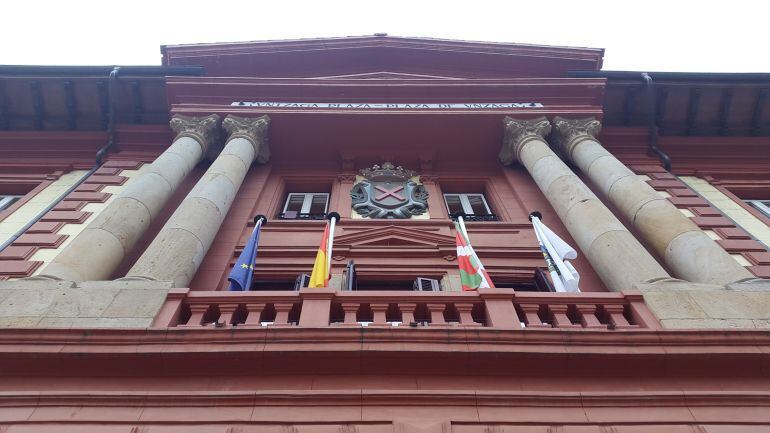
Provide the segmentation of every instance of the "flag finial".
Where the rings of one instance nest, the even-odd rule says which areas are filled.
[[[528,216],[529,221],[532,221],[532,217],[536,217],[541,220],[543,219],[542,214],[538,211],[532,211]]]

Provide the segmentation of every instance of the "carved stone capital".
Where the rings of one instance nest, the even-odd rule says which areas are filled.
[[[578,119],[568,119],[556,116],[553,120],[553,124],[555,129],[552,139],[552,144],[564,155],[572,161],[572,151],[577,144],[587,139],[595,140],[596,135],[601,131],[601,123],[593,117]]]
[[[270,154],[268,143],[268,127],[271,119],[267,115],[256,118],[248,118],[229,115],[222,121],[222,126],[228,133],[228,141],[237,138],[242,138],[248,140],[254,148],[257,162],[264,163],[269,160]]]
[[[176,114],[171,119],[169,123],[171,128],[177,133],[176,139],[183,137],[189,137],[198,141],[202,148],[204,156],[212,144],[217,142],[218,136],[217,124],[219,120],[219,116],[214,114],[204,117],[193,117]]]
[[[509,117],[505,117],[503,121],[505,129],[503,144],[499,157],[503,164],[508,165],[519,159],[519,154],[524,145],[533,140],[538,140],[545,141],[544,137],[550,133],[551,129],[551,123],[544,117],[533,119],[516,119]]]

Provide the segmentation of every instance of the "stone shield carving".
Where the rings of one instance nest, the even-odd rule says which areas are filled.
[[[377,165],[359,172],[365,179],[354,185],[351,191],[352,207],[359,215],[370,218],[381,219],[389,218],[398,219],[404,219],[425,213],[428,206],[428,194],[424,186],[418,184],[412,179],[415,173],[400,166],[396,167],[391,162],[386,162],[381,166]]]

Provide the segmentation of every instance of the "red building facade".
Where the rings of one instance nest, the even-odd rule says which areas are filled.
[[[65,431],[165,432],[338,431],[687,432],[770,431],[768,380],[770,301],[766,277],[770,276],[768,158],[767,74],[684,74],[601,71],[603,50],[400,38],[372,37],[163,47],[162,67],[0,67],[0,326],[0,432]],[[356,185],[383,169],[425,191],[423,210],[409,218],[370,218],[356,210]],[[581,293],[551,293],[540,248],[528,216],[541,211],[544,223],[576,249]],[[465,213],[468,235],[497,288],[461,292],[453,218]],[[228,275],[249,238],[257,214],[266,215],[250,291],[228,292]],[[301,275],[310,274],[328,213],[338,212],[329,288],[307,288]],[[397,184],[381,188],[382,201],[409,194]]]

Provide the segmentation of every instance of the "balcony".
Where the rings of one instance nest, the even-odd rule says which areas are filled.
[[[191,291],[187,289],[172,289],[153,326],[157,328],[176,327],[188,328],[221,327],[317,327],[465,328],[526,329],[585,329],[606,331],[646,329],[660,329],[660,325],[645,305],[641,293],[633,291],[618,293],[560,293],[518,292],[508,289],[483,289],[478,292],[403,292],[399,291],[343,292],[325,289],[303,289],[297,292],[284,291],[240,292],[210,291]]]

